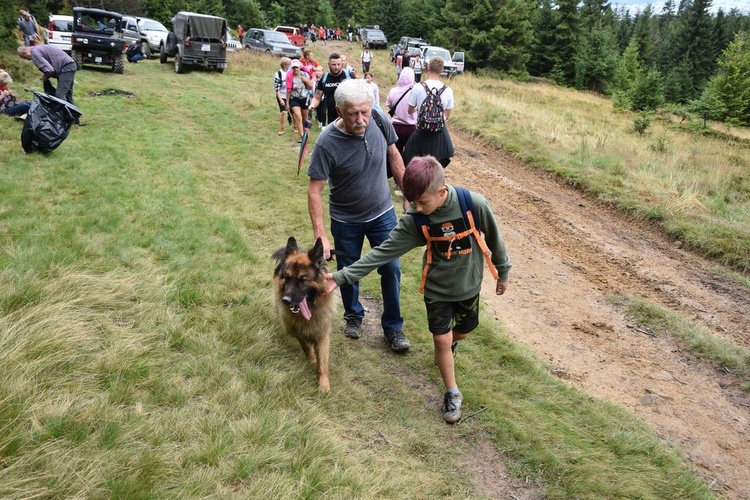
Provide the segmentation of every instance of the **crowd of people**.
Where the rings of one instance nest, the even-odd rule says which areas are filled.
[[[445,61],[435,56],[426,66],[416,54],[397,70],[398,80],[382,104],[378,85],[371,70],[373,55],[368,49],[360,53],[361,79],[344,54],[330,53],[325,70],[306,49],[299,60],[282,59],[273,79],[280,113],[278,134],[283,136],[289,117],[298,135],[313,120],[322,129],[315,143],[307,172],[309,179],[307,198],[314,239],[321,238],[326,259],[336,256],[336,271],[328,276],[330,292],[339,286],[343,305],[344,337],[355,340],[362,337],[362,323],[366,312],[359,298],[359,280],[376,268],[380,278],[383,305],[380,323],[386,344],[397,354],[410,348],[400,307],[401,271],[399,257],[415,247],[427,246],[422,285],[429,329],[433,337],[436,363],[444,383],[443,419],[450,424],[460,420],[463,398],[456,381],[454,357],[459,342],[478,326],[481,278],[485,261],[496,280],[496,293],[501,296],[507,290],[510,262],[491,208],[483,196],[445,184],[444,170],[455,153],[447,124],[455,104],[453,90],[441,80]],[[392,176],[404,196],[404,216],[398,219],[388,177]],[[327,186],[330,233],[326,226],[324,191]],[[464,198],[468,197],[472,217],[465,218]],[[362,256],[365,238],[373,250]]]

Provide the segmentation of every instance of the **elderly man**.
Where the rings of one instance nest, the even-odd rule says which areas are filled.
[[[321,132],[314,148],[308,173],[310,180],[308,188],[308,208],[315,238],[321,237],[327,259],[332,253],[325,226],[322,196],[326,182],[329,187],[329,209],[338,270],[360,259],[365,236],[372,248],[379,245],[387,238],[397,222],[386,171],[386,158],[390,161],[393,176],[399,186],[403,178],[404,166],[395,144],[398,138],[387,116],[380,111],[372,108],[371,96],[363,79],[351,79],[339,83],[335,93],[335,105],[338,118]],[[381,323],[386,341],[394,352],[406,351],[411,345],[402,331],[403,321],[400,310],[400,262],[395,260],[377,269],[380,275],[383,304]],[[353,339],[360,338],[364,309],[359,300],[359,284],[341,286],[345,322],[344,335]],[[383,132],[371,118],[371,113],[378,113],[383,127]]]
[[[76,69],[76,65],[72,58],[59,48],[52,45],[39,45],[28,47],[19,47],[17,52],[21,58],[29,60],[43,73],[40,78],[43,82],[44,89],[45,93],[74,104],[73,95],[73,88]],[[57,88],[55,88],[49,80],[51,78],[57,78]]]
[[[328,60],[329,72],[325,73],[317,85],[317,90],[308,108],[310,114],[321,105],[326,106],[325,121],[323,125],[333,122],[337,117],[336,105],[334,96],[337,88],[341,82],[350,78],[352,76],[344,70],[344,62],[341,56],[337,53],[331,53]]]

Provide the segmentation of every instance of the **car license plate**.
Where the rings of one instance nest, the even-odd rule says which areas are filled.
[[[207,52],[211,50],[211,48],[210,44],[203,44],[201,50]]]
[[[95,63],[101,63],[102,61],[102,57],[95,57]]]
[[[70,41],[70,36],[63,36],[62,39],[64,41]]]

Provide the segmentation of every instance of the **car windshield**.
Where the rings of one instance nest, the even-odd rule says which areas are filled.
[[[151,31],[168,32],[167,28],[158,21],[150,20],[140,20],[139,23],[141,30],[146,31]]]
[[[86,13],[81,15],[80,20],[80,26],[82,31],[98,32],[102,32],[111,34],[115,32],[116,28],[120,24],[120,19],[105,14],[91,13]]]
[[[368,36],[373,37],[379,37],[383,38],[384,37],[384,33],[380,30],[368,30],[367,32]]]
[[[448,51],[444,49],[437,49],[433,48],[427,50],[425,55],[427,59],[435,56],[440,57],[445,61],[449,61],[452,59]]]
[[[288,42],[288,40],[287,36],[280,32],[276,31],[271,31],[266,33],[266,39],[267,41],[284,43]]]

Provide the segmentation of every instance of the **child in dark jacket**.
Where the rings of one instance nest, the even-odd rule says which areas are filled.
[[[403,216],[386,241],[371,250],[358,261],[329,276],[328,292],[333,291],[337,286],[357,282],[372,271],[417,247],[426,246],[422,284],[429,328],[435,345],[435,361],[440,371],[446,390],[444,397],[444,420],[449,423],[456,423],[461,417],[462,396],[456,383],[453,356],[458,341],[465,339],[479,324],[479,297],[485,260],[491,265],[490,270],[497,280],[496,293],[501,296],[507,289],[510,264],[503,241],[492,211],[484,197],[475,193],[470,193],[473,209],[467,226],[456,188],[445,184],[444,169],[433,156],[414,157],[406,168],[401,189],[411,204],[411,209]]]

